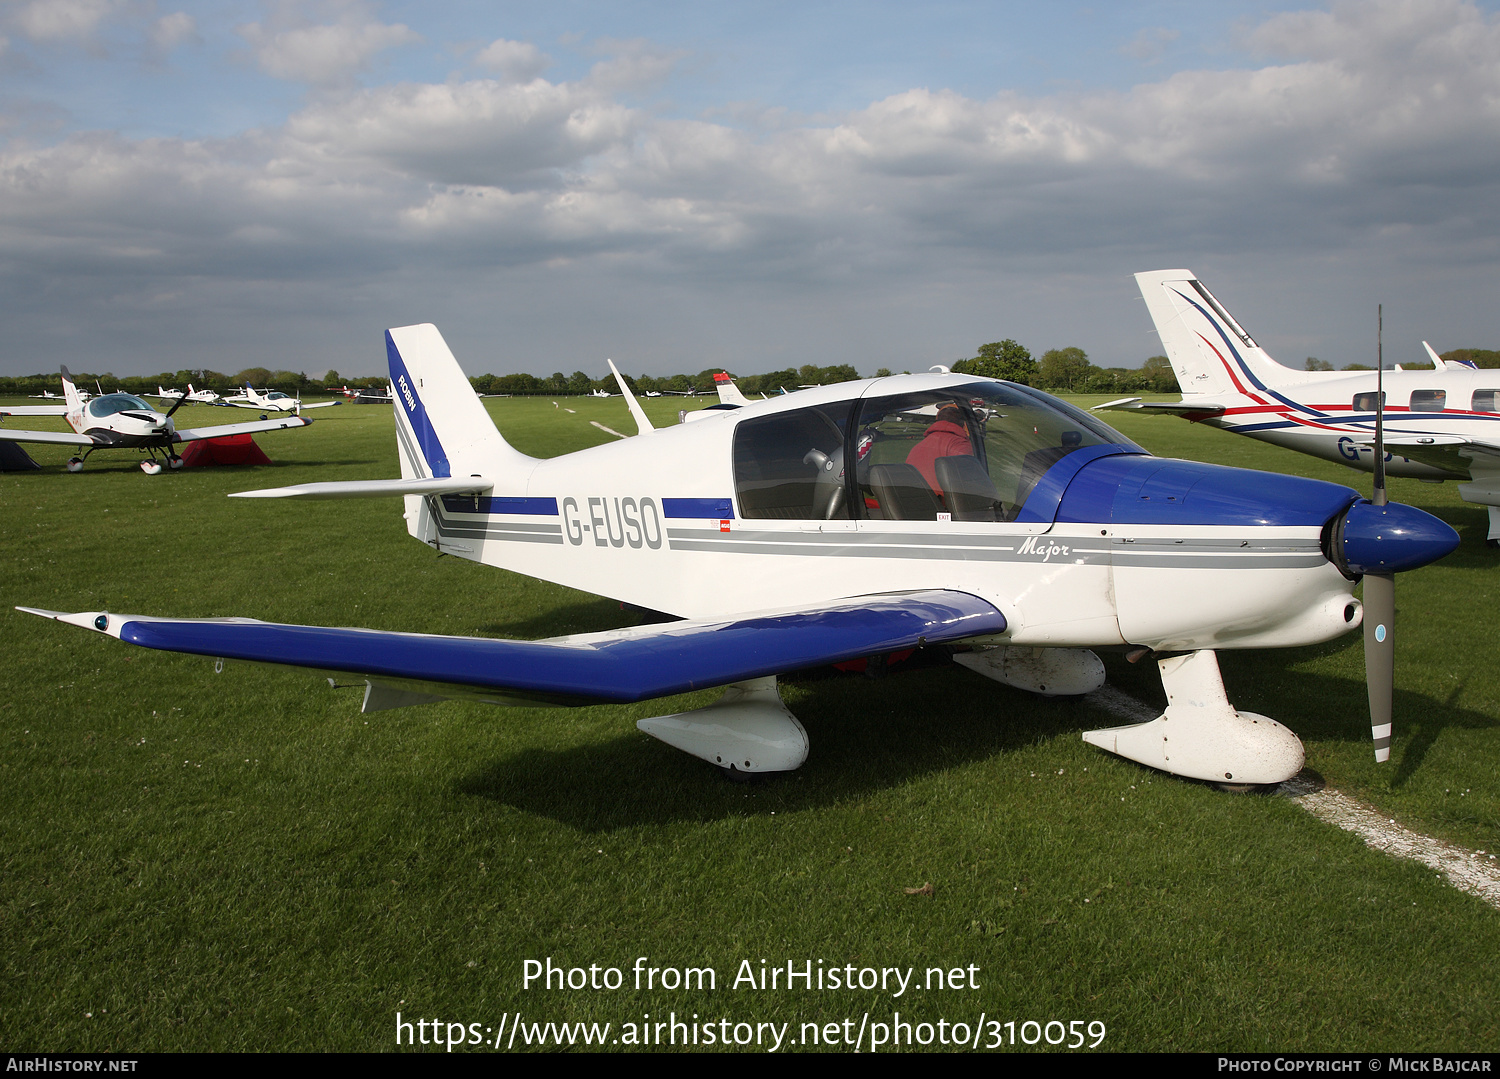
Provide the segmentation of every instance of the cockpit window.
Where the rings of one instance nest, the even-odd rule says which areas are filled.
[[[141,398],[125,393],[111,393],[93,399],[86,405],[88,414],[97,418],[113,415],[126,410],[141,410],[150,412],[155,410]]]
[[[734,442],[734,471],[741,516],[750,519],[781,519],[804,520],[848,519],[851,513],[845,499],[844,464],[845,432],[853,402],[843,401],[831,405],[800,409],[747,420],[736,427]]]
[[[1411,411],[1423,411],[1440,412],[1445,410],[1446,390],[1414,390],[1411,395],[1409,406]]]
[[[1093,417],[1037,391],[998,382],[977,382],[944,389],[862,401],[855,437],[861,515],[878,520],[943,520],[1000,522],[1013,520],[1038,480],[1059,460],[1080,447],[1117,443],[1136,448],[1130,441]]]
[[[1471,404],[1471,410],[1477,412],[1485,412],[1492,413],[1500,411],[1497,407],[1497,396],[1500,396],[1500,391],[1492,389],[1480,389],[1473,392]]]
[[[289,395],[280,391],[270,391],[264,396],[268,400],[284,400],[291,399]]]

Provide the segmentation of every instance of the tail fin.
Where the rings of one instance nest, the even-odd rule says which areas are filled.
[[[714,376],[720,402],[727,405],[744,406],[750,403],[743,395],[727,372],[722,372]]]
[[[1165,350],[1175,372],[1183,396],[1246,394],[1309,381],[1308,374],[1280,365],[1263,350],[1189,270],[1141,272],[1135,276]]]
[[[66,405],[70,412],[81,410],[84,405],[83,399],[74,385],[71,374],[64,364],[60,370]]]
[[[431,323],[388,330],[386,341],[403,478],[456,477],[475,475],[500,478],[534,464],[536,460],[515,450],[504,440],[436,327]]]

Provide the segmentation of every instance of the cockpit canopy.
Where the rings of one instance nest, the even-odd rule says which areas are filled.
[[[128,393],[116,392],[91,399],[86,406],[86,413],[93,418],[103,418],[128,410],[139,410],[147,412],[154,412],[153,407],[142,399]]]
[[[270,401],[291,400],[291,396],[283,392],[271,390],[267,392],[264,396],[266,400]]]
[[[1031,490],[1052,465],[1077,449],[1112,443],[1145,452],[1095,417],[1049,395],[1015,384],[984,380],[911,393],[837,402],[747,419],[737,426],[734,443],[736,491],[742,516],[751,519],[842,519],[1006,522],[1015,519]],[[852,458],[856,465],[851,479],[845,463]]]

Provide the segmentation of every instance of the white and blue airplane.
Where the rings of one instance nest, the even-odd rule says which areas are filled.
[[[1500,370],[1479,370],[1465,364],[1444,360],[1424,341],[1433,368],[1356,372],[1298,371],[1281,365],[1266,353],[1189,270],[1142,272],[1135,277],[1182,390],[1179,402],[1147,402],[1130,397],[1095,407],[1101,410],[1124,409],[1179,416],[1369,472],[1373,468],[1378,378],[1384,380],[1385,468],[1392,475],[1429,480],[1458,480],[1462,499],[1488,508],[1488,544],[1500,547]]]
[[[69,432],[19,430],[0,426],[0,441],[61,444],[88,448],[81,456],[73,456],[67,463],[68,472],[80,472],[87,457],[99,449],[134,448],[148,454],[139,467],[148,475],[160,474],[164,464],[156,458],[160,450],[167,468],[181,469],[183,462],[176,450],[178,444],[204,439],[306,426],[313,421],[299,417],[190,429],[177,430],[171,417],[189,397],[176,397],[176,402],[164,415],[141,398],[121,391],[86,398],[76,388],[66,365],[61,370],[65,401],[62,405],[28,406],[0,406],[0,422],[11,416],[62,416],[74,430]]]
[[[1365,609],[1352,593],[1362,573],[1385,579],[1445,556],[1459,541],[1449,526],[1414,507],[1372,504],[1347,486],[1153,456],[1088,413],[1026,386],[942,371],[816,387],[656,430],[637,405],[638,436],[545,460],[523,455],[502,437],[435,327],[421,324],[387,332],[401,479],[321,482],[241,493],[240,497],[328,499],[402,495],[408,534],[436,550],[676,615],[680,621],[533,642],[105,612],[28,611],[149,648],[318,669],[365,680],[365,712],[458,697],[509,706],[623,703],[724,686],[723,698],[703,708],[639,721],[641,730],[729,772],[773,772],[797,768],[808,754],[808,734],[779,698],[779,673],[926,645],[967,644],[966,665],[1000,682],[1045,695],[1086,694],[1104,683],[1104,667],[1093,649],[1125,649],[1157,659],[1170,704],[1155,721],[1085,733],[1091,744],[1169,773],[1228,784],[1276,784],[1302,769],[1303,745],[1282,723],[1232,707],[1220,676],[1216,650],[1311,645],[1358,628]],[[1388,753],[1390,726],[1377,717],[1377,758]],[[1374,630],[1385,649],[1392,643],[1388,614]]]

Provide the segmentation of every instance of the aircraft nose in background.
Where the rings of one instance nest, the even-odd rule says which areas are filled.
[[[1342,531],[1342,554],[1348,569],[1354,573],[1390,574],[1424,566],[1449,554],[1459,545],[1460,538],[1456,531],[1436,517],[1412,506],[1396,503],[1376,506],[1365,499],[1350,506],[1345,516]]]

